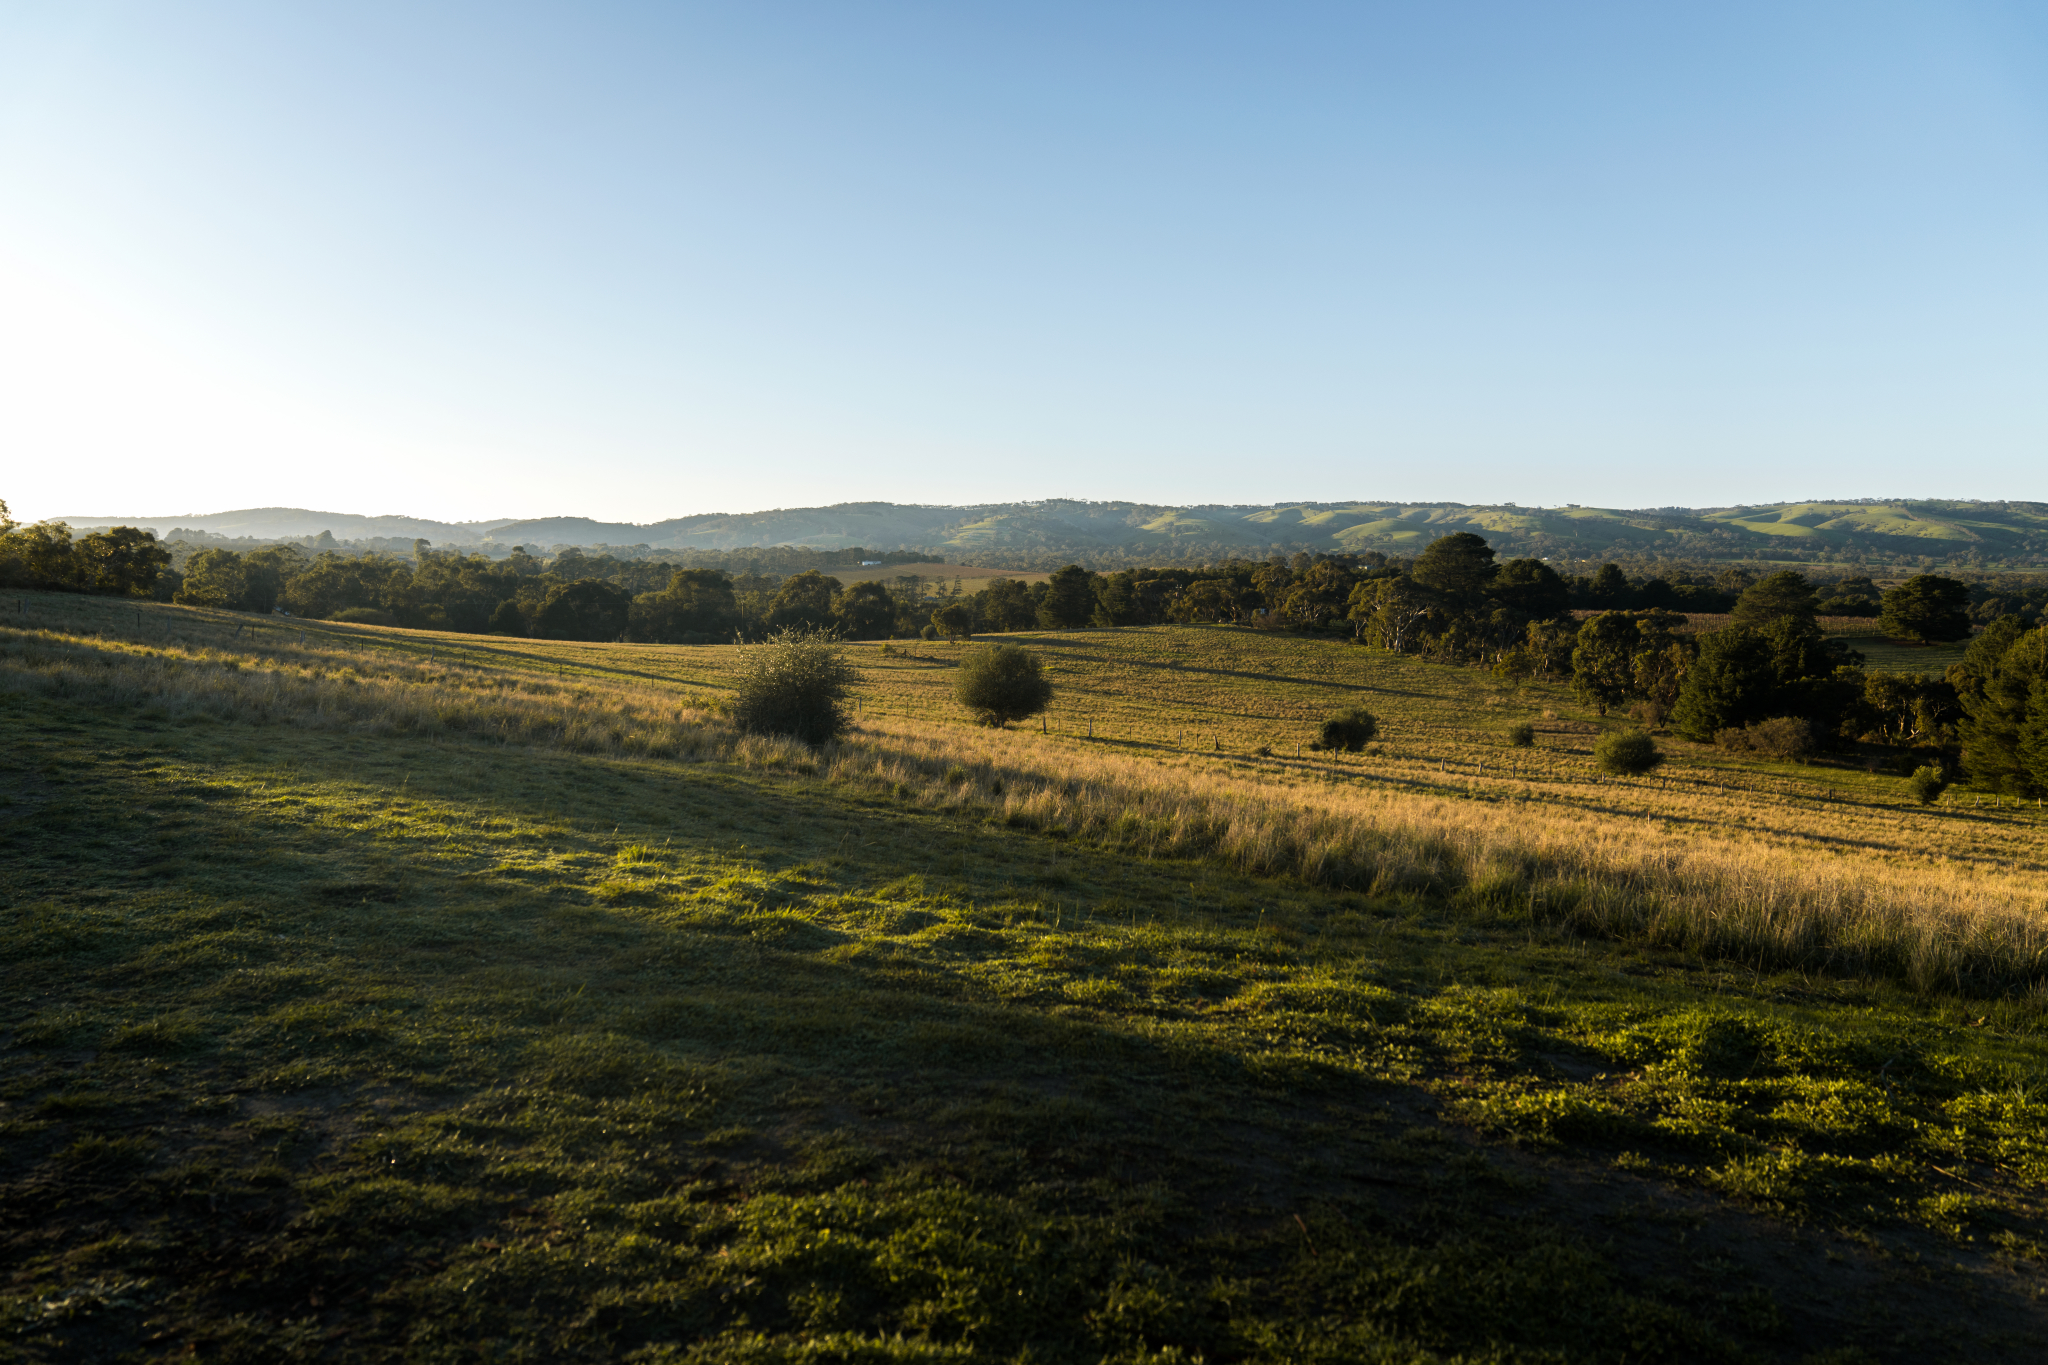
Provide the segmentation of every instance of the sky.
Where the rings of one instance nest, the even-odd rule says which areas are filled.
[[[1067,496],[1181,504],[1405,499],[1640,507],[1889,496],[2048,499],[2048,6],[1981,3],[1463,3],[1079,3],[247,4],[0,0],[0,492],[17,518],[192,514],[264,505],[457,519],[577,515],[625,521],[859,500],[954,504]]]

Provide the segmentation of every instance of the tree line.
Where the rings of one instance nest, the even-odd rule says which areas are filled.
[[[1831,585],[1828,598],[1797,571],[1723,570],[1711,584],[1630,579],[1612,564],[1577,578],[1525,557],[1500,563],[1483,537],[1457,533],[1438,539],[1408,565],[1376,555],[1320,556],[1227,565],[1221,571],[1157,570],[1099,574],[1069,565],[1035,588],[1008,581],[933,613],[933,629],[949,634],[1202,620],[1301,630],[1345,630],[1363,644],[1449,663],[1483,667],[1504,678],[1538,677],[1568,682],[1602,714],[1624,707],[1647,727],[1666,725],[1689,740],[1791,757],[1864,738],[1919,751],[1946,780],[1962,775],[1963,762],[1986,787],[2016,795],[2048,796],[2048,629],[2014,613],[1998,617],[1943,675],[1868,673],[1859,653],[1821,629],[1822,615],[1868,615],[1891,638],[1930,644],[1970,639],[1974,606],[1970,584],[1924,573],[1884,591],[1866,578]],[[1696,630],[1690,615],[1660,604],[1673,601],[1728,618],[1718,629]]]
[[[1603,715],[1617,707],[1699,742],[1791,754],[1863,738],[1936,752],[1952,777],[1963,763],[1991,790],[2048,797],[2048,633],[2024,588],[1990,600],[1956,579],[1924,573],[1884,591],[1865,577],[1831,584],[1826,598],[1799,572],[1629,575],[1610,563],[1587,575],[1561,574],[1537,558],[1500,561],[1483,537],[1461,532],[1440,538],[1407,563],[1374,552],[1226,562],[1209,568],[1143,568],[1101,574],[1070,563],[1036,584],[998,578],[974,594],[914,575],[846,582],[812,567],[782,578],[567,551],[545,561],[518,549],[504,560],[435,550],[419,541],[412,556],[309,554],[289,543],[246,552],[203,547],[174,572],[171,552],[148,531],[120,527],[75,538],[62,524],[16,525],[0,502],[0,585],[164,598],[191,605],[443,630],[569,640],[711,643],[793,629],[863,639],[1196,622],[1346,634],[1365,645],[1518,677],[1567,681]],[[1944,675],[1865,673],[1860,655],[1819,627],[1820,615],[1874,614],[1884,635],[1929,643],[1967,640],[1989,600],[2019,605],[1992,618]],[[1728,614],[1720,629],[1695,630],[1687,612]]]

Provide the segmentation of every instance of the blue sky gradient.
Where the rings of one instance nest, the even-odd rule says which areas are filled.
[[[577,514],[628,520],[859,499],[955,502],[1058,496],[1197,502],[1385,498],[1645,506],[1870,495],[2048,498],[2048,25],[2039,6],[1878,3],[1844,4],[435,5],[17,4],[0,11],[0,491],[18,515],[168,513],[275,504],[448,517]]]

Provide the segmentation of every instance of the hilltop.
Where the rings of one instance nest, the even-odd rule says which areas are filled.
[[[767,545],[931,551],[965,563],[1030,569],[1071,559],[1092,565],[1299,551],[1414,553],[1434,538],[1461,530],[1484,535],[1501,553],[1566,559],[1647,558],[1884,561],[2011,569],[2048,565],[2048,503],[1911,500],[1752,504],[1716,509],[1525,508],[1510,504],[1356,502],[1178,506],[1129,502],[1050,499],[969,506],[931,506],[868,502],[738,513],[707,513],[640,524],[567,517],[452,523],[394,516],[367,517],[277,507],[187,517],[63,518],[75,527],[125,524],[254,539],[301,538],[327,531],[340,538],[424,538],[440,545],[539,549],[570,545],[718,550]]]

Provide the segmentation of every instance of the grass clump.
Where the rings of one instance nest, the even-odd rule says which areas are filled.
[[[770,636],[765,642],[745,647],[734,671],[731,715],[738,728],[750,734],[785,736],[816,746],[835,738],[849,725],[845,701],[857,674],[841,655],[836,637],[827,632],[787,627]]]
[[[1594,759],[1602,770],[1613,775],[1638,775],[1648,772],[1663,762],[1663,756],[1650,736],[1644,731],[1633,729],[1611,732],[1601,737],[1595,747]]]
[[[1334,713],[1325,719],[1320,729],[1318,740],[1312,747],[1320,751],[1358,752],[1374,739],[1378,732],[1378,720],[1368,711],[1360,707],[1349,707]]]
[[[961,661],[955,677],[955,698],[981,724],[998,728],[1043,712],[1053,697],[1052,684],[1045,678],[1042,662],[1030,652],[1014,646],[994,646],[974,651]]]

